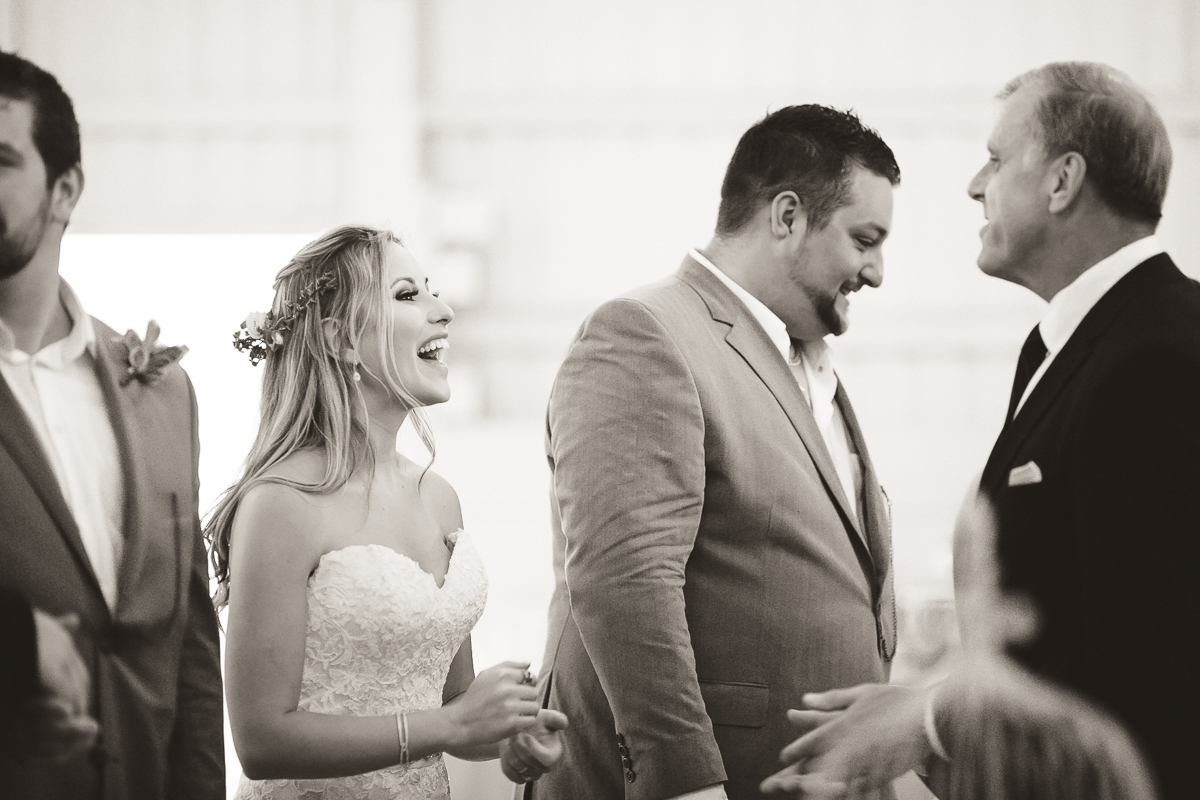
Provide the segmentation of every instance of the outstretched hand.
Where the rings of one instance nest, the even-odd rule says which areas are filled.
[[[534,726],[500,743],[500,760],[503,773],[512,782],[521,784],[534,780],[552,769],[562,755],[563,749],[561,733],[568,725],[568,718],[560,712],[550,709],[540,709]]]
[[[919,768],[929,756],[930,750],[923,731],[924,690],[879,684],[863,684],[856,687],[803,696],[805,708],[788,712],[788,720],[804,733],[781,752],[781,760],[789,766],[765,780],[760,787],[763,792],[803,792],[806,796],[825,797],[871,798],[886,790],[893,780],[911,769]]]

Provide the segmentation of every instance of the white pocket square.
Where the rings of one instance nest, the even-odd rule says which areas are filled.
[[[1011,470],[1008,477],[1008,486],[1013,487],[1040,483],[1042,480],[1042,474],[1040,468],[1033,460],[1021,466],[1016,467]]]

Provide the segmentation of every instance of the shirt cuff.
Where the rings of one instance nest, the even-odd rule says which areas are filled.
[[[670,800],[728,800],[722,784],[715,784],[708,787],[671,798]]]
[[[936,729],[934,707],[937,695],[938,685],[934,685],[929,688],[925,699],[923,719],[924,732],[929,744],[935,755],[947,763],[951,760],[944,746]]]

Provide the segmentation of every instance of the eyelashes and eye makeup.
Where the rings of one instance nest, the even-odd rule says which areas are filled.
[[[394,299],[402,301],[407,301],[414,300],[419,296],[420,292],[415,283],[409,279],[400,279],[393,284]],[[425,281],[425,290],[432,296],[436,298],[440,297],[440,292],[430,288],[428,278]]]

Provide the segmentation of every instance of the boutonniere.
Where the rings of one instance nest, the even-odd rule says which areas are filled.
[[[187,346],[161,346],[157,342],[161,327],[152,319],[148,324],[145,339],[141,339],[134,330],[128,330],[123,337],[119,337],[117,341],[124,345],[126,352],[126,370],[119,382],[123,387],[135,379],[144,385],[150,385],[160,378],[165,369],[182,358],[188,351]]]

